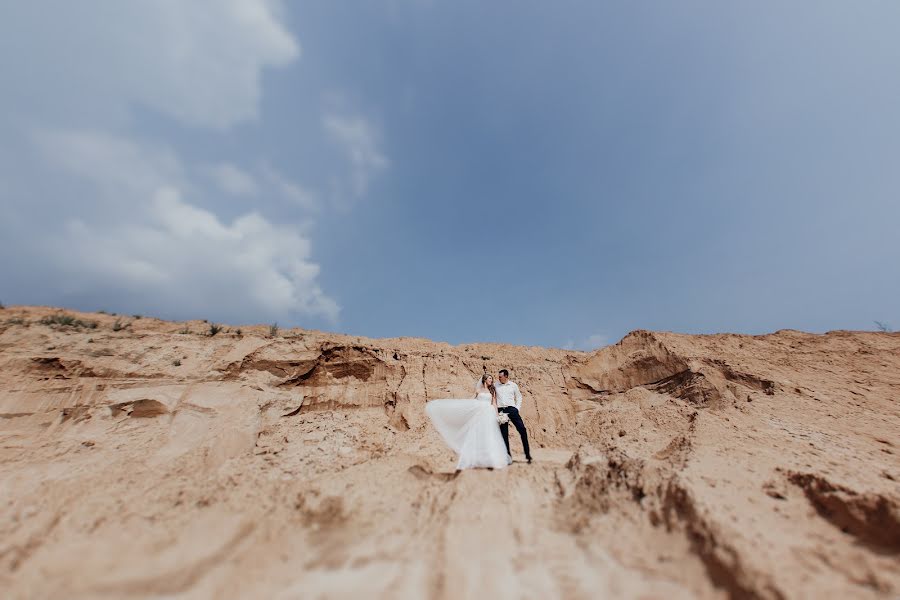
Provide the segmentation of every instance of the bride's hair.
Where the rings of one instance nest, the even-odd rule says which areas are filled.
[[[492,397],[496,396],[496,390],[493,381],[490,385],[486,385],[488,378],[494,379],[491,374],[485,373],[481,379],[481,386],[485,389],[491,393]]]

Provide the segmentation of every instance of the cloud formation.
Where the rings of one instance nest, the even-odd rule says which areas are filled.
[[[205,169],[208,175],[218,187],[221,191],[234,196],[253,197],[257,195],[259,191],[257,182],[253,176],[237,166],[230,163],[218,163],[220,164],[211,165]]]
[[[143,148],[128,140],[93,132],[59,132],[42,134],[41,143],[48,158],[75,175],[92,180],[110,205],[124,199],[129,209],[93,222],[79,217],[68,219],[61,234],[48,239],[52,259],[69,292],[79,295],[96,288],[152,297],[159,308],[170,313],[200,313],[205,309],[215,314],[238,318],[249,310],[260,318],[278,319],[291,314],[316,316],[334,321],[340,309],[317,285],[319,266],[311,261],[311,242],[294,227],[278,226],[252,211],[225,224],[215,213],[185,201],[183,189],[194,189],[185,170],[163,150]],[[116,156],[115,169],[110,171],[106,160]]]
[[[315,195],[257,157],[254,169],[228,160],[194,158],[180,142],[194,130],[220,136],[240,123],[259,118],[263,70],[288,64],[300,57],[300,45],[285,25],[278,0],[142,1],[123,3],[95,0],[81,3],[7,4],[0,8],[0,34],[8,45],[0,60],[11,93],[0,99],[0,130],[9,134],[0,146],[0,173],[9,175],[9,186],[0,186],[0,206],[15,216],[0,226],[3,252],[15,252],[21,259],[0,272],[19,282],[20,294],[34,286],[52,289],[28,299],[64,303],[70,300],[123,310],[133,306],[171,316],[201,316],[239,321],[318,319],[334,322],[339,314],[338,304],[320,289],[318,264],[313,261],[307,214],[315,208]],[[274,223],[255,208],[266,195],[304,209],[289,223]],[[231,217],[221,217],[228,197],[244,200],[247,206],[232,205]]]
[[[323,117],[323,125],[330,138],[341,147],[351,164],[353,193],[358,197],[364,195],[367,189],[371,178],[375,172],[385,169],[389,166],[389,161],[379,148],[373,128],[365,118],[357,115],[346,115],[328,114]]]
[[[601,348],[610,344],[610,337],[604,334],[593,334],[578,342],[570,338],[563,346],[564,349],[571,350],[591,351]]]
[[[126,120],[136,107],[149,108],[192,126],[222,129],[258,116],[263,68],[283,66],[300,57],[300,46],[279,18],[281,6],[273,0],[198,0],[186,3],[175,0],[141,0],[125,3],[97,0],[83,2],[9,3],[0,8],[0,26],[7,48],[0,60],[12,93],[22,104],[16,108],[41,111],[43,117],[69,116]]]

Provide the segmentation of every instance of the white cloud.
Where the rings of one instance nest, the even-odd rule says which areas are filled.
[[[323,126],[331,138],[342,147],[351,164],[353,191],[356,196],[361,196],[366,192],[372,174],[389,167],[389,161],[379,149],[374,131],[366,119],[360,116],[341,116],[334,114],[328,114],[323,117]]]
[[[149,107],[188,125],[221,129],[258,116],[263,68],[287,65],[301,54],[299,44],[279,19],[280,5],[276,0],[137,0],[128,2],[107,1],[19,3],[4,3],[0,10],[0,32],[6,44],[0,62],[10,94],[5,95],[14,110],[59,117],[61,113],[73,118],[125,122],[134,105]]]
[[[211,165],[204,169],[207,174],[219,188],[219,189],[228,194],[235,196],[252,197],[257,195],[259,191],[259,187],[254,177],[250,174],[235,165],[228,163],[219,163],[221,164]]]
[[[273,168],[267,163],[263,163],[261,170],[262,176],[273,189],[282,197],[294,204],[310,212],[318,210],[318,202],[315,194],[294,181],[292,181]]]
[[[129,292],[152,294],[159,309],[163,311],[215,315],[256,315],[276,319],[295,315],[323,317],[333,321],[338,317],[339,307],[316,283],[320,267],[310,261],[310,242],[291,228],[273,225],[256,213],[248,213],[226,225],[210,212],[186,203],[177,189],[164,187],[156,191],[147,210],[135,219],[112,228],[94,226],[75,219],[67,225],[65,236],[55,241],[68,290],[75,294],[87,288],[125,286]]]
[[[222,191],[233,196],[256,198],[263,194],[267,194],[284,200],[308,212],[314,212],[318,210],[318,202],[315,194],[298,183],[290,179],[275,169],[267,162],[263,161],[254,174],[229,163],[221,163],[204,167],[200,170]]]
[[[132,306],[176,317],[196,315],[223,320],[272,319],[291,322],[302,316],[335,320],[341,309],[319,286],[319,265],[313,262],[307,215],[290,224],[272,222],[252,208],[272,199],[315,211],[316,194],[250,155],[253,148],[241,143],[236,125],[259,117],[263,72],[299,58],[301,46],[286,27],[280,0],[89,0],[60,2],[0,3],[0,34],[4,47],[0,60],[5,93],[0,94],[0,136],[0,172],[11,179],[0,182],[0,207],[13,216],[0,222],[0,245],[19,254],[17,264],[0,269],[0,276],[19,276],[23,295],[40,288],[50,302],[120,302],[120,311]],[[354,161],[362,172],[382,162],[373,144]],[[220,149],[208,153],[209,140],[235,150],[236,159],[222,159]],[[238,205],[222,195],[246,198],[248,209],[223,216]],[[354,186],[364,189],[367,175],[360,175]],[[184,139],[191,141],[190,153],[177,144]],[[345,130],[340,138],[352,142],[353,132]]]
[[[68,171],[109,189],[113,187],[128,190],[143,190],[180,176],[181,166],[172,152],[160,148],[142,147],[128,139],[98,131],[65,131],[35,130],[31,138],[46,157]]]
[[[339,315],[339,306],[318,285],[319,266],[311,261],[311,242],[295,227],[274,225],[254,211],[226,223],[211,211],[185,201],[182,189],[190,189],[190,182],[169,181],[167,170],[180,173],[184,170],[170,160],[160,161],[158,156],[169,156],[159,149],[145,149],[134,142],[95,132],[44,133],[40,139],[45,152],[67,171],[97,183],[100,192],[132,207],[114,217],[91,221],[82,217],[69,220],[62,232],[53,232],[45,241],[67,293],[119,294],[123,292],[153,297],[156,309],[171,313],[220,315],[239,319],[243,314],[274,319],[289,319],[293,316],[320,317],[334,321]],[[107,169],[106,159],[117,156],[116,171]],[[74,148],[91,149],[75,158],[70,155]],[[138,175],[132,179],[117,172]]]
[[[601,347],[609,344],[609,337],[604,334],[593,334],[586,339],[584,345],[588,348],[592,349]]]
[[[569,339],[563,346],[564,349],[571,350],[577,350],[590,351],[609,345],[610,339],[606,334],[593,334],[577,342],[573,339]]]

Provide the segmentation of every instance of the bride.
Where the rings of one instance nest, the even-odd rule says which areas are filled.
[[[485,374],[476,385],[476,394],[474,399],[440,399],[431,401],[426,404],[426,412],[435,427],[450,447],[459,455],[457,470],[481,467],[500,469],[511,463],[511,459],[508,454],[499,429],[496,393],[491,375]]]

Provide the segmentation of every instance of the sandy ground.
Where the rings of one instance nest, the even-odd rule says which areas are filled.
[[[268,326],[229,327],[211,337],[205,322],[183,323],[36,307],[0,309],[0,587],[9,598],[715,598],[898,598],[900,582],[900,334],[833,332],[821,336],[786,330],[764,336],[692,336],[640,331],[594,353],[488,344],[454,346],[415,339],[375,340],[300,330],[269,332]],[[469,396],[477,375],[506,367],[524,391],[523,413],[537,460],[524,464],[518,438],[512,434],[515,465],[503,471],[454,471],[455,462],[423,415],[427,399]],[[62,313],[84,321],[40,323]]]

